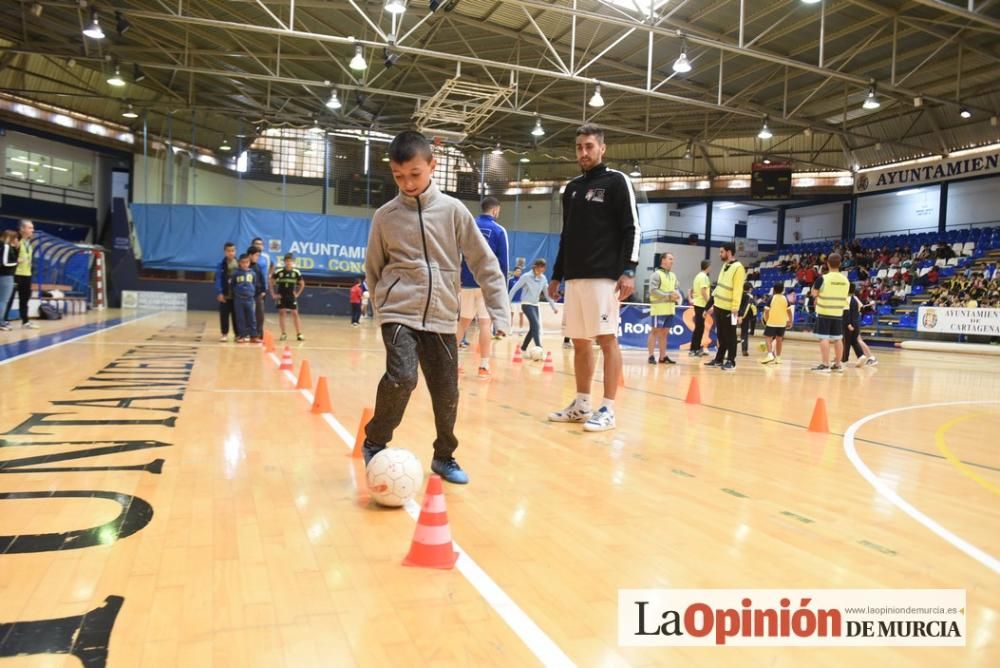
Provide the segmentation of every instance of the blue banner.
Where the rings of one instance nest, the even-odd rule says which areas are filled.
[[[132,209],[135,228],[142,252],[143,265],[150,268],[184,270],[214,271],[223,256],[223,246],[228,240],[236,243],[238,253],[242,253],[256,236],[263,239],[265,252],[274,263],[280,264],[280,258],[287,253],[295,254],[297,267],[304,273],[314,275],[363,275],[370,219],[261,209],[215,206],[133,204]]]
[[[618,338],[622,346],[636,348],[646,348],[648,336],[652,329],[649,304],[627,303],[621,305]],[[694,308],[689,306],[678,306],[671,326],[668,332],[667,347],[672,350],[689,350],[694,326]],[[705,334],[703,338],[704,347],[717,345],[712,317],[708,312],[705,316]]]
[[[256,236],[264,239],[264,252],[280,266],[280,257],[289,252],[296,256],[296,266],[306,275],[347,276],[363,275],[370,219],[264,209],[201,205],[174,205],[132,204],[132,211],[135,229],[141,250],[143,266],[154,269],[214,271],[223,256],[223,246],[228,240],[236,243],[238,253],[242,253]],[[533,232],[508,232],[510,264],[513,269],[515,257],[525,257],[528,268],[536,257],[547,258],[550,272],[558,250],[559,235]]]

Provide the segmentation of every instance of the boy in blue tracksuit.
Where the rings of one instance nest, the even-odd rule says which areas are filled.
[[[250,332],[250,336],[263,339],[264,319],[264,299],[269,290],[268,279],[268,271],[269,263],[262,263],[260,258],[263,257],[260,248],[253,244],[245,251],[250,263],[249,268],[255,272],[257,291],[254,298],[256,328]]]
[[[461,273],[460,317],[457,338],[463,341],[467,329],[474,318],[478,320],[479,334],[480,365],[478,374],[480,379],[490,379],[489,360],[491,349],[491,331],[490,318],[482,290],[463,258]],[[482,213],[475,221],[477,226],[497,260],[505,277],[508,272],[508,243],[506,230],[496,222],[500,213],[500,201],[493,197],[485,197],[481,204]]]
[[[260,282],[260,270],[251,267],[251,261],[249,256],[245,254],[239,257],[238,268],[230,274],[231,289],[234,299],[234,308],[236,316],[236,326],[237,342],[259,342],[255,313],[256,299]]]
[[[235,244],[227,241],[224,246],[224,257],[220,262],[215,272],[215,279],[214,283],[216,298],[219,303],[221,342],[228,341],[231,320],[234,333],[238,337],[231,285],[231,275],[238,267]]]

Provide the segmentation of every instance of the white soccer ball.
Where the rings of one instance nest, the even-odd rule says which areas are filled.
[[[531,359],[535,361],[539,361],[543,360],[545,356],[545,352],[542,347],[536,346],[531,349],[530,353]]]
[[[391,507],[402,507],[407,501],[414,498],[423,480],[423,468],[414,454],[402,448],[386,448],[374,456],[367,466],[366,472],[367,484],[371,498],[381,505]]]

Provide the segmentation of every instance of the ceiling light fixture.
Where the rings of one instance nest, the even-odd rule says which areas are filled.
[[[960,110],[960,116],[964,119],[968,119],[972,117],[972,111],[967,107],[963,106]]]
[[[634,163],[632,171],[629,174],[630,177],[637,178],[641,177],[641,173],[638,162]]]
[[[356,48],[355,53],[349,64],[350,68],[354,70],[361,71],[367,69],[367,64],[364,58],[361,45],[357,45]]]
[[[116,65],[114,73],[107,79],[107,83],[112,86],[117,87],[121,87],[126,85],[125,80],[121,77],[120,67]]]
[[[122,36],[130,29],[131,25],[130,23],[120,11],[115,11],[116,26],[116,30],[120,37]]]
[[[531,132],[531,135],[535,137],[541,137],[545,135],[545,132],[541,124],[540,118],[536,118],[536,123],[534,127]]]
[[[820,0],[802,0],[802,3],[810,5],[817,4],[822,1]]]
[[[492,155],[499,156],[503,154],[503,151],[501,147],[501,144],[498,142],[492,151],[491,150]]]
[[[773,133],[771,131],[768,126],[766,117],[763,122],[762,127],[757,135],[758,138],[764,140],[770,139],[773,137]]]
[[[389,13],[398,15],[404,13],[406,10],[406,4],[405,0],[386,0],[385,5],[385,11]]]
[[[226,138],[224,138],[220,146],[219,145],[219,150],[223,152],[228,152],[232,150]]]
[[[522,157],[521,157],[519,161],[525,164],[530,163],[530,159],[526,156]]]
[[[603,107],[605,103],[601,94],[601,89],[600,84],[596,84],[594,92],[588,103],[590,107],[598,108]]]
[[[688,59],[687,52],[686,40],[682,37],[680,54],[674,62],[672,66],[673,71],[679,73],[686,73],[691,71],[692,67]]]
[[[866,110],[871,110],[878,109],[881,105],[876,95],[875,85],[874,84],[868,88],[867,95],[861,107]]]
[[[327,101],[326,106],[328,109],[335,110],[342,108],[342,104],[338,97],[337,90],[332,91],[330,99]]]
[[[132,119],[138,118],[138,114],[135,111],[132,104],[128,104],[126,108],[122,112],[122,117]]]
[[[91,19],[90,23],[83,31],[84,35],[93,39],[104,39],[105,35],[101,27],[96,9],[91,10]]]

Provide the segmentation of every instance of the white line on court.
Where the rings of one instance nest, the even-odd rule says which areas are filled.
[[[156,316],[162,313],[156,312],[130,319],[112,326],[102,328],[86,334],[49,345],[24,353],[0,360],[0,366],[18,359],[22,359],[43,352],[71,343],[75,343],[96,334],[101,333]],[[151,342],[146,341],[141,344],[148,344]],[[59,332],[53,332],[54,335]]]
[[[865,424],[876,419],[892,414],[911,410],[952,406],[992,404],[1000,404],[998,400],[972,400],[966,401],[945,402],[908,406],[886,410],[866,416],[852,424],[846,431],[843,437],[844,449],[848,458],[858,471],[875,489],[878,493],[937,535],[996,573],[1000,573],[1000,560],[956,535],[919,510],[896,493],[862,461],[855,448],[855,434]]]
[[[561,649],[460,546],[457,542],[453,541],[453,547],[460,556],[456,563],[457,568],[500,616],[544,666],[576,666],[573,662]],[[323,413],[322,417],[333,430],[343,441],[349,450],[353,450],[355,437],[330,413]],[[416,521],[419,516],[421,506],[411,499],[405,506],[406,512]],[[302,389],[301,393],[311,405],[315,399],[312,392]],[[298,380],[290,370],[284,370],[284,376],[294,383]],[[280,366],[280,359],[274,352],[267,355],[275,364]]]

